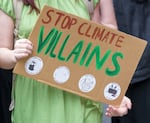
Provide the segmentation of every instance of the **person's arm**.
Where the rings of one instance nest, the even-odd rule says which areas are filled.
[[[1,26],[0,31],[0,68],[9,69],[13,68],[18,60],[27,56],[30,54],[31,54],[32,50],[32,44],[29,40],[25,39],[21,39],[16,41],[14,46],[14,50],[13,47],[14,42],[13,40],[13,36],[14,24],[13,19],[6,14],[0,10],[0,28]]]
[[[100,0],[100,9],[101,19],[101,23],[112,28],[118,29],[117,28],[117,24],[115,15],[114,8],[112,0]]]
[[[100,0],[100,1],[95,8],[94,13],[93,11],[92,21],[97,22],[95,23],[100,23],[111,28],[116,29],[117,29],[117,24],[115,15],[114,8],[112,0]]]
[[[11,17],[10,17],[0,10],[0,67],[3,68],[8,68],[8,69],[13,67],[14,65],[14,64],[11,59],[12,59],[12,54],[10,50],[8,50],[13,48],[13,35],[14,23]]]
[[[4,12],[0,10],[0,47],[3,47],[11,49],[13,48],[13,36],[14,24],[13,19],[4,13]]]

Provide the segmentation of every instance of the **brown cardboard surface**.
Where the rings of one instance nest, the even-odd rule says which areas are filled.
[[[18,62],[14,69],[14,73],[15,73],[38,80],[38,81],[49,85],[96,101],[103,102],[107,104],[119,104],[126,91],[139,61],[144,50],[146,45],[146,41],[140,39],[119,31],[111,29],[102,25],[94,23],[70,14],[64,12],[47,6],[45,6],[42,11],[32,32],[29,38],[34,44],[34,50],[32,56],[29,57]]]

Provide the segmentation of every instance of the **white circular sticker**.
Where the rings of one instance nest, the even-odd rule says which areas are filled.
[[[110,100],[114,100],[118,98],[121,92],[121,89],[119,84],[114,82],[111,83],[108,84],[108,86],[107,84],[104,90],[104,95],[106,99]]]
[[[25,70],[28,74],[32,75],[36,75],[36,74],[40,73],[41,69],[42,71],[43,66],[43,62],[41,58],[34,56],[36,57],[32,57],[27,60],[25,64]]]
[[[93,90],[96,84],[96,80],[94,76],[90,74],[85,74],[87,75],[82,76],[79,81],[79,89],[83,92],[89,92]]]
[[[70,76],[70,71],[67,67],[63,66],[61,66],[59,67],[54,71],[53,76],[53,77],[56,82],[61,84],[66,82],[66,80],[67,82]]]

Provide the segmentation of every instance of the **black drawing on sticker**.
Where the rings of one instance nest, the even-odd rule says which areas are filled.
[[[113,84],[109,87],[108,92],[108,93],[112,94],[113,97],[115,97],[117,93],[117,86],[114,86]]]
[[[35,63],[37,62],[33,61],[32,62],[29,66],[29,70],[34,71]]]

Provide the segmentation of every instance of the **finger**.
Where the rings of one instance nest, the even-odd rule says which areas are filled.
[[[31,53],[31,51],[25,50],[27,51],[21,50],[17,51],[14,53],[14,55],[17,61],[23,58],[28,57]]]
[[[32,50],[33,48],[33,46],[28,44],[21,44],[23,45],[19,45],[14,48],[17,49],[23,49]]]
[[[112,114],[113,110],[111,106],[109,105],[107,109],[106,107],[106,111],[105,115],[109,117],[112,117]]]
[[[104,114],[108,117],[112,117],[112,114],[108,112],[107,112]]]
[[[110,106],[109,107],[107,110],[107,112],[111,114],[113,116],[122,116],[127,114],[128,110],[126,106],[122,107],[124,106],[120,107],[116,107]]]
[[[32,44],[32,42],[30,40],[26,39],[20,39],[15,42],[17,43],[27,43]]]
[[[33,46],[32,42],[26,39],[19,39],[21,40],[17,40],[15,44],[14,48],[18,48],[27,47],[27,46],[31,48],[32,46],[33,48]]]
[[[19,53],[26,53],[31,54],[32,52],[33,51],[29,49],[31,48],[25,47],[27,48],[19,48],[14,50],[14,51],[16,54]]]
[[[132,108],[132,104],[130,99],[127,98],[126,105],[128,109],[131,109]]]
[[[129,109],[133,108],[132,107],[132,103],[130,99],[129,98],[125,96],[123,99],[122,104],[123,105],[124,105]]]
[[[22,53],[20,54],[16,54],[15,57],[17,60],[17,61],[21,59],[29,56],[30,55],[26,53]]]

